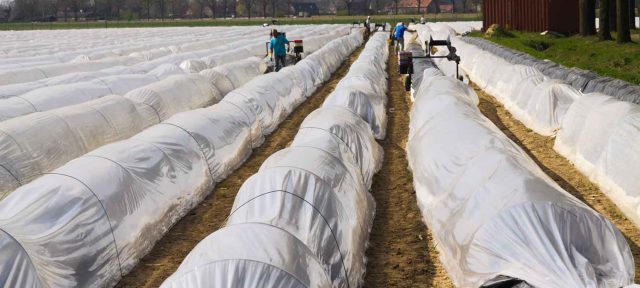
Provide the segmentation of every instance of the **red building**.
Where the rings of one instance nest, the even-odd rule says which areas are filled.
[[[483,7],[483,25],[485,30],[493,24],[498,24],[509,29],[520,31],[536,32],[551,31],[567,34],[574,34],[579,32],[579,0],[484,0]]]

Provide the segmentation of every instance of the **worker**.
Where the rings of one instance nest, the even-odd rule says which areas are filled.
[[[368,15],[365,21],[365,39],[369,39],[368,38],[371,32],[370,28],[371,23],[371,19]]]
[[[408,28],[404,23],[405,22],[400,22],[394,29],[393,34],[396,41],[396,50],[397,52],[402,51],[404,51],[404,33],[407,32],[415,32],[417,31]]]
[[[275,71],[278,72],[282,67],[286,66],[286,55],[288,50],[290,50],[290,45],[288,39],[285,37],[274,28],[271,33],[272,37],[270,41],[270,51],[272,56],[272,60],[275,59]]]

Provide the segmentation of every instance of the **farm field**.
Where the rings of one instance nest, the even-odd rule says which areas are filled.
[[[68,22],[61,21],[53,22],[16,22],[0,23],[0,30],[44,30],[67,29],[126,28],[191,27],[214,26],[259,26],[265,23],[272,24],[271,20],[276,20],[279,25],[301,25],[334,24],[352,24],[353,22],[364,21],[367,16],[339,16],[330,15],[326,16],[302,17],[301,18],[269,17],[265,18],[261,17],[255,17],[250,19],[244,18],[233,19],[229,18],[223,19],[219,18],[213,19],[166,19],[136,20],[128,21],[124,20],[110,21],[81,21],[75,22],[70,19]],[[476,13],[458,13],[454,14],[444,13],[438,14],[426,14],[427,20],[435,22],[462,21],[481,21],[481,15]],[[396,23],[400,21],[407,21],[410,19],[420,19],[420,15],[416,15],[407,14],[405,15],[371,15],[372,21],[380,23]]]
[[[634,144],[640,139],[640,85],[507,49],[483,38],[465,36],[483,25],[477,21],[414,23],[405,41],[406,51],[398,54],[385,31],[370,33],[348,23],[357,18],[327,17],[262,27],[253,22],[216,20],[180,27],[84,29],[68,26],[29,31],[0,31],[0,117],[0,282],[2,287],[610,287],[633,287],[640,264],[640,222],[637,171],[640,153]],[[287,66],[276,72],[266,47],[272,27],[284,32],[292,43]],[[449,38],[461,65],[444,58],[452,51],[441,45],[429,51],[440,58],[425,58],[424,42],[431,38],[443,40]],[[410,62],[412,76],[399,73]],[[392,24],[398,19],[374,18]],[[299,62],[292,58],[304,47]]]

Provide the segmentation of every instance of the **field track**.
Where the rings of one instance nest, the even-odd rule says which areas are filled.
[[[365,287],[453,287],[440,261],[430,232],[423,222],[421,213],[417,205],[413,184],[412,174],[409,170],[405,150],[409,129],[409,115],[410,105],[409,93],[405,91],[401,76],[398,72],[397,56],[391,52],[387,70],[389,77],[387,137],[380,143],[384,149],[385,155],[381,171],[375,176],[371,192],[376,200],[376,213],[370,237],[370,244],[367,254],[368,265],[365,280]]]

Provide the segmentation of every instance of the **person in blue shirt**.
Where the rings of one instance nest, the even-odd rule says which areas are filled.
[[[404,33],[407,32],[417,32],[414,30],[410,29],[402,22],[400,22],[394,29],[394,37],[396,40],[396,50],[399,51],[404,51]]]
[[[270,41],[270,50],[273,58],[275,58],[275,71],[278,72],[282,67],[286,66],[286,56],[287,52],[290,48],[288,39],[281,34],[275,29],[273,29],[271,35],[272,37]],[[285,49],[285,45],[287,46]]]

